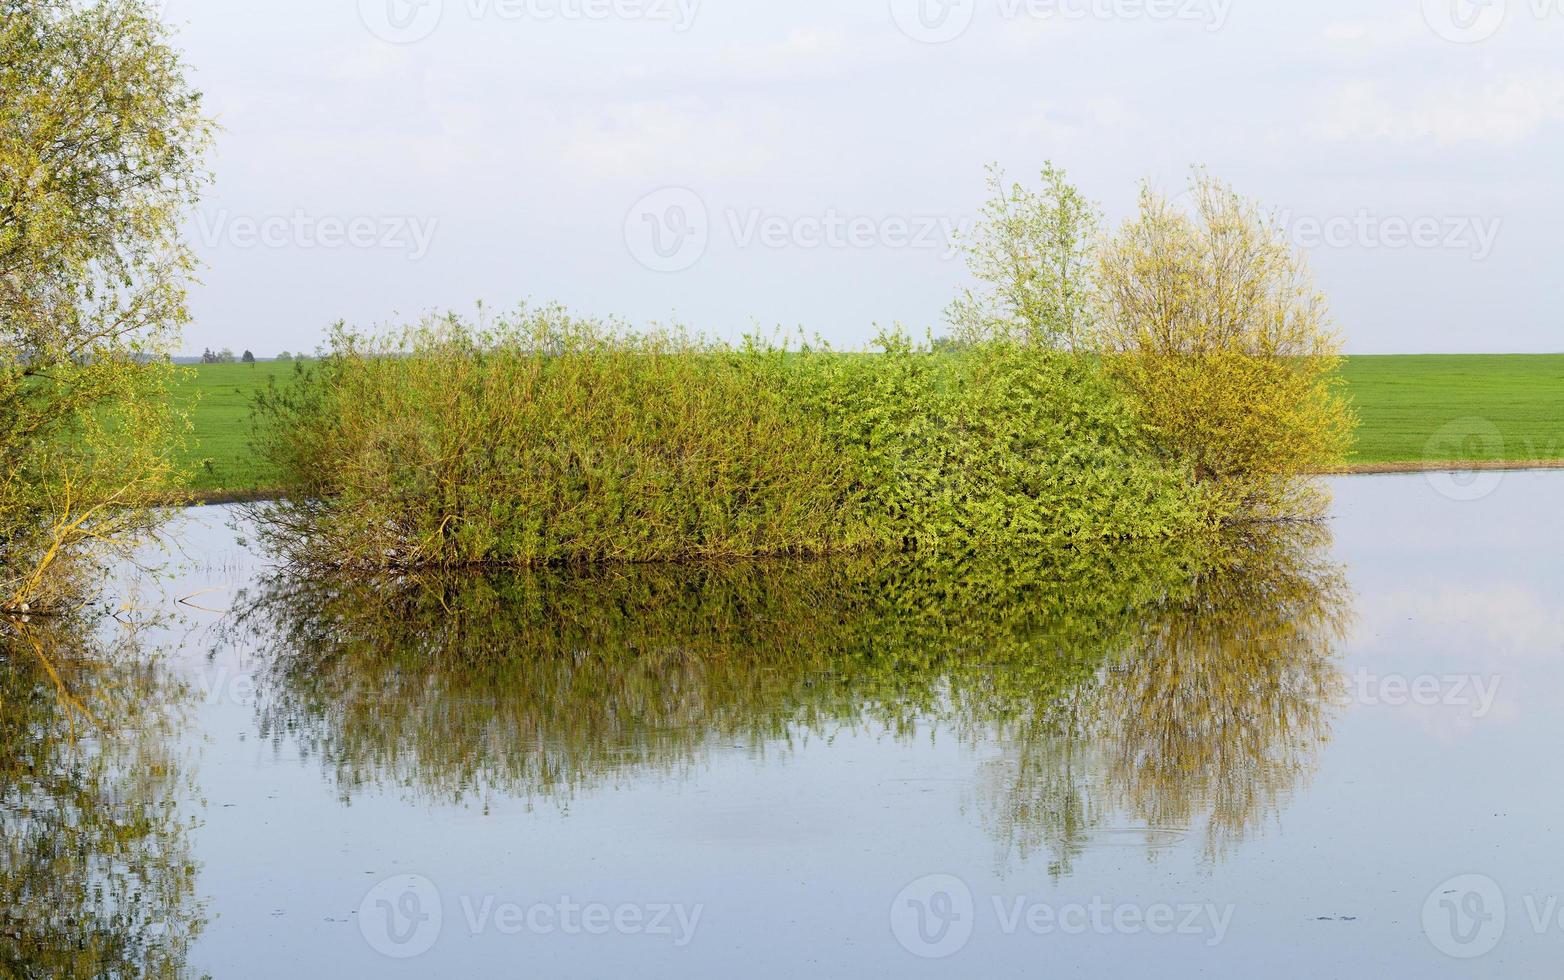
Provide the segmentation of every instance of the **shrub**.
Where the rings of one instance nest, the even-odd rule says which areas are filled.
[[[378,340],[338,328],[326,357],[259,401],[257,448],[282,476],[287,498],[255,510],[262,529],[292,558],[306,562],[365,566],[518,565],[819,555],[884,550],[960,553],[987,547],[1044,548],[1086,540],[1175,536],[1195,528],[1200,509],[1185,475],[1155,462],[1129,412],[1091,362],[1023,345],[990,343],[957,355],[937,355],[894,334],[883,338],[883,354],[841,354],[813,347],[793,350],[752,341],[737,349],[666,330],[640,335],[547,306],[479,327],[448,316]]]
[[[855,550],[867,543],[852,521],[849,473],[819,427],[800,417],[764,379],[760,360],[665,331],[639,336],[547,307],[482,328],[444,317],[377,341],[340,328],[331,336],[329,356],[297,371],[295,384],[268,392],[260,402],[259,449],[291,488],[290,501],[262,510],[263,524],[283,534],[296,557],[355,565],[467,565],[753,557]]]
[[[815,355],[796,365],[787,380],[810,415],[818,418],[861,476],[863,509],[877,540],[893,548],[940,554],[986,548],[1048,550],[1089,540],[1150,538],[1187,533],[1198,521],[1199,505],[1182,474],[1157,462],[1125,402],[1114,393],[1095,363],[1080,357],[1019,342],[988,341],[959,353],[938,355],[914,346],[904,335],[881,336],[882,354],[847,356]]]
[[[1100,342],[1106,369],[1126,389],[1157,443],[1211,488],[1220,515],[1233,521],[1313,515],[1324,497],[1300,476],[1340,466],[1350,445],[1353,416],[1340,392],[1338,343],[1330,327],[1325,301],[1312,284],[1304,258],[1291,248],[1276,225],[1229,188],[1198,170],[1191,181],[1196,214],[1186,216],[1148,186],[1142,190],[1139,213],[1104,246],[1099,260]]]

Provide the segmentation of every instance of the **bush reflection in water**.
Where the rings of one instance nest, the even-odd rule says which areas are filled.
[[[1132,823],[1158,832],[1200,832],[1212,858],[1267,820],[1308,773],[1327,732],[1333,649],[1348,619],[1348,593],[1341,570],[1324,559],[1329,535],[1319,526],[1299,524],[1228,542],[1199,562],[1166,547],[1084,552],[1030,564],[1002,561],[931,565],[882,562],[765,563],[367,579],[279,574],[240,602],[227,637],[260,650],[259,719],[264,735],[317,756],[345,798],[377,787],[396,787],[438,802],[483,802],[496,794],[558,800],[615,781],[684,774],[737,743],[756,753],[784,752],[798,740],[851,727],[999,746],[998,758],[986,764],[974,800],[1005,855],[1046,847],[1058,874],[1099,836]]]

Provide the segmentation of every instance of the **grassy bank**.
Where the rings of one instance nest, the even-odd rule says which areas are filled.
[[[1564,460],[1564,355],[1393,355],[1348,357],[1344,374],[1361,420],[1354,466],[1390,469],[1419,467],[1429,462],[1525,463]],[[250,450],[250,401],[271,377],[285,378],[294,369],[290,363],[199,365],[179,387],[180,403],[192,407],[194,435],[184,463],[194,473],[193,488],[204,496],[242,496],[271,486],[271,475]],[[1456,424],[1442,436],[1440,430],[1464,419],[1484,419],[1500,434],[1498,442],[1481,426]]]

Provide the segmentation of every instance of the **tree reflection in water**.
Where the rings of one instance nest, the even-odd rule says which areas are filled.
[[[0,619],[0,974],[25,978],[177,977],[186,975],[189,947],[204,925],[204,910],[195,897],[196,867],[190,850],[189,827],[178,806],[190,786],[173,741],[185,692],[127,642],[102,643],[94,625],[70,617],[46,622]]]
[[[1203,814],[1213,855],[1281,804],[1326,735],[1331,645],[1340,632],[1347,596],[1340,572],[1325,562],[1323,532],[1306,527],[1230,544],[1217,563],[1167,549],[1081,551],[1039,562],[755,564],[489,575],[449,573],[375,580],[278,575],[245,598],[226,631],[261,654],[259,721],[266,737],[295,742],[321,761],[344,797],[388,785],[436,802],[480,802],[497,795],[566,801],[579,791],[654,775],[679,776],[735,743],[763,753],[848,726],[876,725],[901,737],[927,732],[1002,747],[1001,757],[986,767],[978,796],[983,817],[1008,853],[1047,846],[1061,871],[1098,834],[1128,819],[1156,829],[1185,828]]]
[[[1207,858],[1216,859],[1280,812],[1294,790],[1311,774],[1318,752],[1327,739],[1338,674],[1334,653],[1350,622],[1351,595],[1343,569],[1326,559],[1330,535],[1321,525],[1305,524],[1268,529],[1266,534],[1228,540],[1215,560],[1185,587],[1142,610],[1134,638],[1091,679],[1057,704],[1003,733],[1004,757],[992,765],[982,788],[983,807],[1003,848],[1024,855],[1042,845],[1052,856],[1055,873],[1068,873],[1073,860],[1093,846],[1116,841],[1141,844],[1154,855],[1160,846],[1199,832]]]

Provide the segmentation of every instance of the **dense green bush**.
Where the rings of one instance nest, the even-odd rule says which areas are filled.
[[[1306,259],[1261,207],[1199,169],[1189,182],[1194,213],[1186,214],[1148,186],[1142,192],[1139,211],[1098,253],[1099,344],[1105,369],[1129,394],[1160,448],[1191,466],[1225,519],[1234,523],[1320,517],[1329,495],[1306,475],[1339,469],[1345,462],[1356,421],[1342,390],[1338,337],[1332,328],[1326,300],[1315,288]]]
[[[378,340],[338,328],[326,355],[259,400],[257,449],[282,475],[287,497],[256,509],[262,528],[292,559],[364,567],[491,564],[516,565],[819,555],[894,550],[960,554],[983,548],[1041,548],[1088,540],[1169,537],[1196,528],[1201,510],[1185,476],[1156,462],[1144,451],[1136,423],[1089,360],[1033,347],[991,342],[951,356],[916,347],[900,336],[883,337],[881,354],[847,354],[750,342],[736,349],[671,331],[638,334],[547,306],[478,327],[448,316]]]
[[[1199,521],[1200,506],[1181,474],[1155,461],[1142,441],[1138,424],[1092,360],[1023,342],[989,341],[955,353],[939,354],[914,346],[903,336],[881,337],[881,354],[848,356],[807,350],[787,362],[787,374],[775,383],[793,391],[806,415],[820,420],[835,447],[853,463],[861,485],[861,507],[879,544],[921,552],[958,553],[987,548],[1044,549],[1091,540],[1153,538],[1186,533]]]
[[[546,309],[481,329],[447,318],[380,341],[338,330],[329,355],[298,371],[293,384],[269,392],[260,402],[259,449],[277,468],[291,494],[287,502],[262,508],[263,526],[280,534],[295,556],[330,563],[369,565],[541,564],[568,561],[660,560],[816,553],[862,548],[869,542],[852,506],[852,475],[819,424],[803,416],[772,386],[763,360],[668,333],[634,335]]]

